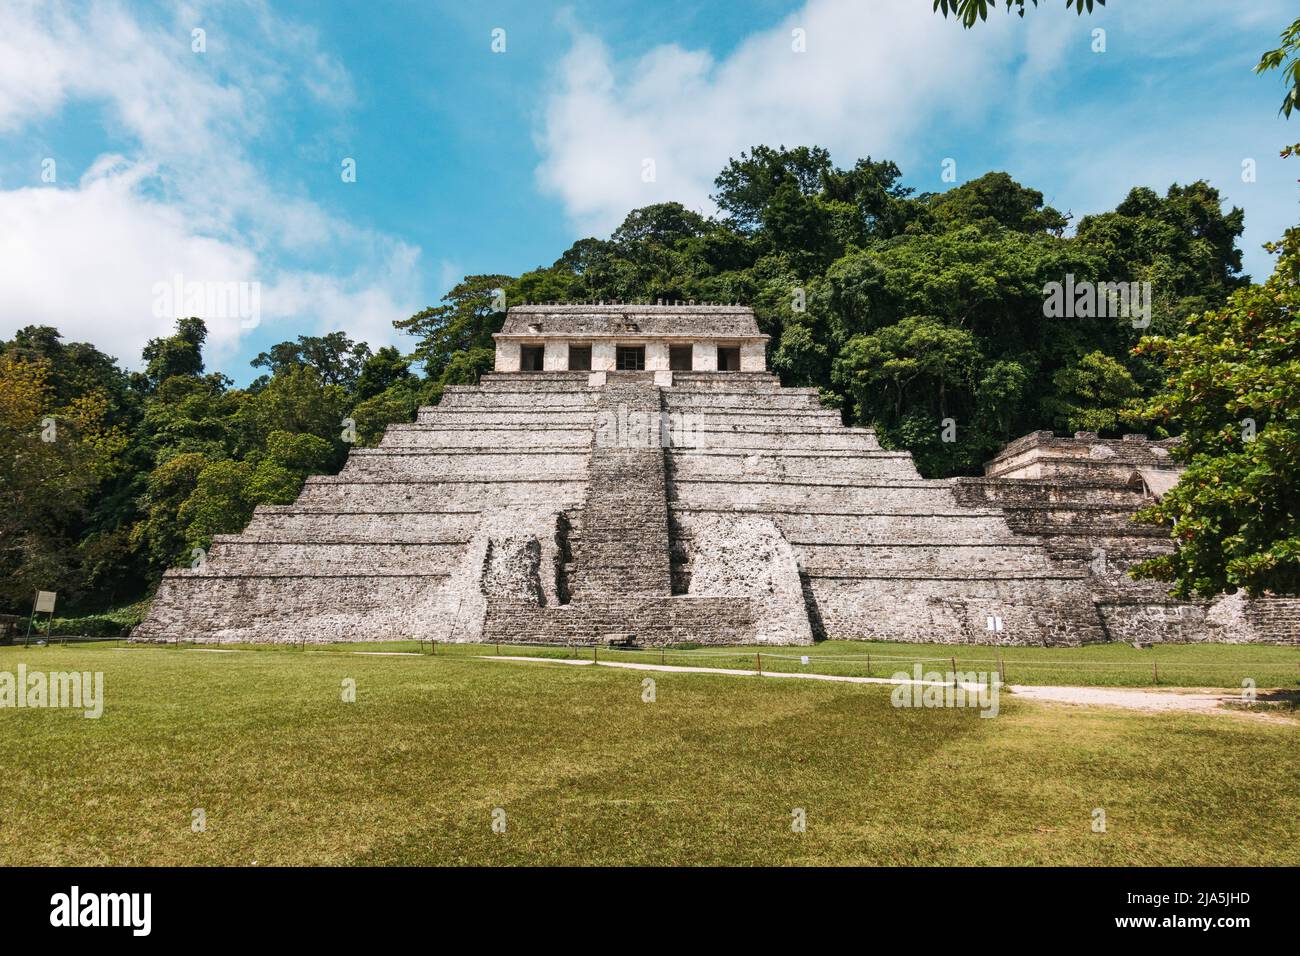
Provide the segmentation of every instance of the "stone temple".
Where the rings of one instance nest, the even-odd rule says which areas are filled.
[[[642,645],[751,643],[808,644],[823,638],[1022,644],[1075,644],[1104,641],[1300,641],[1300,600],[1226,598],[1216,603],[1174,600],[1158,584],[1133,582],[1124,572],[1132,563],[1170,546],[1163,530],[1133,524],[1131,513],[1178,481],[1167,442],[1034,433],[1006,447],[978,479],[922,480],[909,453],[882,449],[872,428],[844,427],[839,411],[821,408],[814,388],[784,388],[766,366],[767,339],[744,306],[603,305],[515,306],[496,339],[496,369],[473,387],[449,387],[438,406],[422,408],[415,423],[390,426],[379,447],[354,449],[340,475],[310,477],[293,506],[260,506],[243,534],[218,536],[201,568],[168,571],[136,639],[263,642],[400,640],[602,643],[617,634]]]

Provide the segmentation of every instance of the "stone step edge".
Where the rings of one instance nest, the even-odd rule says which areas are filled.
[[[320,578],[341,579],[444,579],[452,577],[451,572],[410,572],[396,573],[351,571],[342,573],[269,573],[247,572],[232,573],[194,569],[169,569],[164,574],[163,579],[171,582],[184,581],[264,579],[311,580]]]
[[[974,508],[955,511],[909,512],[887,511],[838,511],[806,510],[787,505],[768,507],[759,505],[735,508],[731,507],[704,506],[670,502],[673,510],[691,513],[775,515],[846,517],[873,517],[890,518],[905,517],[909,518],[922,517],[941,519],[964,518],[1003,518],[1001,511]]]
[[[1073,573],[1064,571],[1050,574],[1000,574],[995,578],[990,578],[986,573],[957,576],[951,575],[900,574],[892,575],[858,575],[822,572],[810,570],[805,572],[809,578],[828,580],[879,580],[884,581],[897,580],[920,581],[973,581],[995,585],[1011,581],[1029,581],[1033,580],[1052,581],[1077,581],[1086,580],[1090,575],[1086,572]]]

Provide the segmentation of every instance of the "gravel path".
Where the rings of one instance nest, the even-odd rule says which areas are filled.
[[[755,670],[696,666],[651,664],[647,663],[515,656],[485,656],[479,659],[519,662],[544,662],[560,664],[598,666],[643,671],[718,674],[732,676],[761,676],[765,678],[785,678],[862,684],[915,685],[945,687],[953,686],[951,682],[819,674],[803,672],[787,672],[765,671],[761,673]],[[963,682],[961,686],[972,691],[978,691],[983,685]]]
[[[1238,716],[1296,725],[1297,721],[1285,715],[1220,706],[1226,702],[1239,702],[1241,695],[1199,690],[1187,691],[1094,687],[1010,685],[1006,689],[1021,699],[1065,705],[1113,707],[1152,712],[1178,712]],[[734,676],[756,676],[864,684],[916,684],[944,686],[948,683],[883,678],[817,674],[801,672],[765,672],[760,675],[754,670],[724,668],[515,656],[481,656],[481,660],[609,667],[642,671],[719,674]],[[974,690],[978,686],[967,684],[967,688]]]
[[[1224,700],[1238,700],[1240,696],[1201,692],[1181,693],[1140,689],[1062,686],[1040,686],[1012,685],[1009,689],[1018,696],[1026,699],[1087,706],[1107,706],[1150,711],[1181,711],[1216,712]]]
[[[1248,717],[1295,725],[1297,721],[1284,715],[1265,711],[1225,707],[1225,703],[1242,703],[1240,693],[1227,693],[1205,690],[1150,690],[1127,688],[1010,685],[1009,690],[1019,698],[1067,705],[1116,707],[1153,712],[1187,712]]]

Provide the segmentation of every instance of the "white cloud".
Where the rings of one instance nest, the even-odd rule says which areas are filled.
[[[1214,79],[1198,80],[1210,70],[1268,86],[1248,75],[1259,55],[1293,16],[1287,0],[1227,6],[1216,0],[1180,0],[1176,14],[1151,2],[1113,5],[1079,18],[1060,3],[1044,4],[1021,19],[1002,10],[969,32],[942,18],[923,0],[809,0],[798,12],[749,36],[724,58],[670,44],[656,47],[627,62],[616,61],[600,38],[570,23],[572,46],[560,62],[540,119],[538,183],[558,198],[579,234],[607,235],[633,207],[674,199],[702,212],[712,212],[713,178],[729,159],[757,144],[822,145],[842,165],[866,155],[895,160],[912,182],[943,190],[937,171],[944,155],[958,158],[959,181],[980,175],[992,165],[1047,193],[1047,200],[1080,215],[1113,207],[1134,184],[1163,190],[1172,182],[1209,178],[1233,202],[1247,209],[1247,233],[1242,243],[1249,267],[1258,274],[1267,267],[1257,248],[1295,218],[1294,176],[1275,159],[1277,147],[1293,140],[1266,105],[1246,111],[1233,97],[1187,102],[1188,90],[1214,90]],[[1139,85],[1107,88],[1104,72],[1079,75],[1099,55]],[[1260,182],[1248,186],[1239,179],[1243,157],[1259,159]],[[1108,53],[1091,54],[1092,30],[1106,28]],[[806,31],[807,53],[791,52],[791,30]],[[642,182],[642,159],[655,159],[656,182]],[[1177,77],[1180,56],[1196,64],[1196,75]]]
[[[600,39],[579,31],[559,67],[558,84],[546,107],[538,145],[545,156],[537,174],[543,188],[558,195],[581,230],[608,233],[632,207],[672,199],[708,212],[712,179],[730,157],[755,144],[819,145],[854,156],[872,154],[904,160],[909,136],[921,126],[953,113],[953,91],[969,90],[973,84],[996,84],[1007,69],[998,65],[1011,40],[1005,24],[990,20],[978,39],[938,20],[928,4],[905,0],[814,0],[773,28],[752,35],[724,60],[716,61],[707,53],[669,45],[655,48],[630,65],[614,64]],[[642,161],[655,160],[656,182],[642,182]],[[967,121],[978,118],[979,103],[962,97]],[[794,29],[804,30],[806,53],[792,50]]]
[[[106,156],[76,189],[28,188],[0,192],[0,309],[13,323],[54,325],[71,338],[93,342],[124,359],[138,358],[140,344],[170,327],[173,320],[152,315],[153,286],[177,273],[202,281],[256,276],[256,258],[250,251],[235,244],[194,234],[183,213],[174,207],[140,198],[139,185],[153,172],[149,167],[116,162]],[[212,321],[212,344],[225,351],[239,336],[238,322]]]
[[[419,299],[416,277],[418,251],[393,238],[354,226],[269,178],[250,157],[247,144],[276,119],[277,98],[303,95],[330,108],[350,105],[354,94],[345,68],[317,47],[314,31],[280,21],[260,0],[178,8],[174,23],[145,23],[129,8],[107,1],[67,7],[15,0],[0,0],[0,135],[14,136],[71,103],[99,104],[112,134],[133,144],[130,156],[102,155],[77,184],[0,189],[0,336],[31,322],[54,325],[69,339],[89,340],[134,366],[147,339],[170,331],[174,317],[153,315],[153,287],[179,273],[189,282],[261,282],[262,325],[283,324],[285,336],[342,328],[377,345],[393,341],[392,320],[410,314]],[[236,316],[204,316],[210,327],[210,365],[222,366],[250,333]],[[301,261],[349,262],[343,277],[302,268]],[[195,24],[208,29],[208,54],[193,54],[188,38]]]
[[[395,317],[404,318],[417,310],[413,303],[419,300],[419,249],[399,242],[393,246],[379,274],[370,271],[350,276],[299,272],[285,275],[263,291],[263,309],[274,315],[315,316],[318,331],[345,329],[357,340],[369,342],[374,348],[393,343],[396,338],[392,323]]]

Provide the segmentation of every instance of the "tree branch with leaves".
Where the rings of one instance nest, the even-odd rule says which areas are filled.
[[[977,21],[986,20],[990,8],[996,10],[999,0],[934,0],[933,10],[942,12],[945,17],[953,15],[968,29],[974,26]],[[1107,0],[1066,0],[1066,9],[1075,9],[1078,14],[1092,13],[1095,6],[1104,6]],[[1027,0],[1005,0],[1007,10],[1016,9],[1019,16],[1023,18]],[[1039,0],[1030,0],[1036,8]]]

